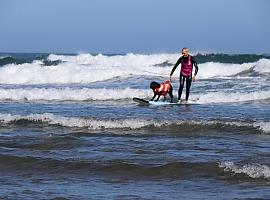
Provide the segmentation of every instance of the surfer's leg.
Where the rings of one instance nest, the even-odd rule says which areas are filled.
[[[171,104],[173,101],[173,92],[171,91],[170,90],[169,95],[171,100],[170,101]]]
[[[184,77],[181,72],[180,75],[180,80],[179,78],[180,84],[178,92],[178,100],[182,99],[181,98],[182,93],[184,85],[185,78]]]
[[[171,99],[170,102],[171,104],[173,101],[173,87],[171,85],[171,88],[169,92],[168,93]]]
[[[192,81],[192,76],[191,75],[187,77],[186,78],[186,100],[187,102],[189,97],[190,91],[190,89]]]

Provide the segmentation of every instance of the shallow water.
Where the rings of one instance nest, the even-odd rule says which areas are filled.
[[[170,67],[165,63],[173,63],[177,56],[173,54],[159,55],[139,55],[107,56],[99,55],[95,56],[87,55],[55,55],[33,58],[26,56],[23,64],[13,62],[15,58],[1,67],[0,88],[0,199],[55,199],[59,198],[70,199],[230,199],[253,198],[270,199],[270,173],[270,99],[269,80],[270,64],[267,58],[260,59],[256,57],[249,63],[242,63],[238,55],[233,56],[234,65],[215,61],[218,57],[200,55],[198,80],[192,84],[191,105],[141,106],[132,101],[133,97],[150,98],[152,94],[148,87],[151,80],[164,81]],[[178,90],[177,73],[173,81],[174,93]],[[57,59],[57,63],[47,63]],[[25,59],[30,59],[27,65]],[[150,73],[154,69],[156,74]]]

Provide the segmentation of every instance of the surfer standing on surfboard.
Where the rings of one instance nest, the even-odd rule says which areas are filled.
[[[195,81],[198,70],[198,66],[196,61],[193,56],[189,55],[189,51],[186,47],[182,49],[182,55],[178,60],[171,71],[170,76],[170,80],[171,82],[171,78],[175,70],[181,62],[180,78],[179,76],[180,86],[178,92],[178,102],[180,103],[182,93],[184,85],[185,80],[186,82],[186,101],[188,101],[192,80]],[[195,67],[195,72],[193,77],[192,78],[193,64]]]

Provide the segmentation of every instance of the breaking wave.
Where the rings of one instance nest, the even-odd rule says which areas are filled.
[[[40,100],[53,101],[51,100],[62,101],[76,101],[99,100],[111,100],[132,99],[135,94],[139,97],[147,97],[153,94],[150,90],[136,89],[129,88],[121,89],[108,89],[104,88],[98,89],[94,89],[84,88],[80,89],[64,88],[60,89],[52,88],[36,88],[24,89],[20,88],[14,89],[0,89],[0,100],[14,100],[12,101],[26,100],[33,101]]]
[[[51,62],[56,62],[56,65],[48,66],[44,65],[45,60],[35,60],[30,63],[14,64],[7,64],[0,68],[0,84],[51,84],[88,83],[137,76],[155,76],[167,78],[173,65],[177,60],[179,56],[178,54],[163,54],[141,55],[133,54],[109,56],[101,55],[82,54],[69,56],[67,55],[56,55],[52,54],[48,56],[47,60]],[[256,73],[263,75],[270,72],[270,60],[263,58],[255,62],[239,64],[230,64],[215,62],[206,62],[199,65],[198,79],[207,79],[217,77],[225,77],[232,76],[246,72],[246,71]]]
[[[5,100],[18,101],[22,100],[35,101],[43,100],[48,101],[81,101],[96,100],[100,101],[111,100],[117,100],[132,99],[134,96],[144,98],[148,98],[152,96],[152,91],[149,89],[141,89],[129,88],[129,87],[120,89],[98,88],[76,88],[65,87],[61,88],[10,88],[12,89],[4,88],[0,88],[0,100]],[[190,100],[194,103],[204,104],[215,103],[227,103],[266,100],[270,99],[270,91],[255,91],[253,92],[234,92],[230,93],[226,92],[210,92],[202,94],[192,94]],[[177,94],[177,91],[174,91],[174,94]]]
[[[252,178],[264,178],[269,179],[270,177],[270,167],[266,165],[256,164],[246,164],[242,166],[234,164],[235,163],[230,161],[226,161],[221,163],[220,163],[219,167],[224,169],[222,170],[226,171],[231,172],[235,174],[244,174]]]
[[[211,92],[204,94],[197,95],[193,95],[193,98],[197,99],[197,103],[205,104],[208,103],[223,103],[238,102],[253,101],[262,100],[266,100],[270,99],[270,91],[255,91],[253,92]]]
[[[176,121],[172,120],[168,121],[164,120],[154,120],[133,118],[129,119],[107,119],[89,118],[71,117],[67,117],[48,113],[42,114],[17,115],[7,114],[0,114],[0,123],[5,124],[15,124],[18,122],[22,121],[27,124],[28,123],[45,123],[51,125],[57,125],[65,127],[84,128],[92,130],[109,129],[131,129],[154,128],[168,128],[181,127],[181,130],[198,129],[198,130],[205,129],[219,128],[221,129],[228,128],[232,129],[245,128],[249,129],[252,128],[260,132],[269,133],[270,131],[270,122],[256,122],[252,123],[244,122],[234,122],[216,121],[218,120],[210,121],[197,121],[193,120],[189,121]]]

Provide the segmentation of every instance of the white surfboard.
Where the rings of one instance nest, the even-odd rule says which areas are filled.
[[[166,102],[160,101],[151,101],[139,98],[135,98],[137,97],[133,98],[133,100],[141,105],[153,105],[157,106],[168,105],[190,105],[195,103],[183,101],[179,103],[175,102],[172,103],[168,102],[164,101]]]

